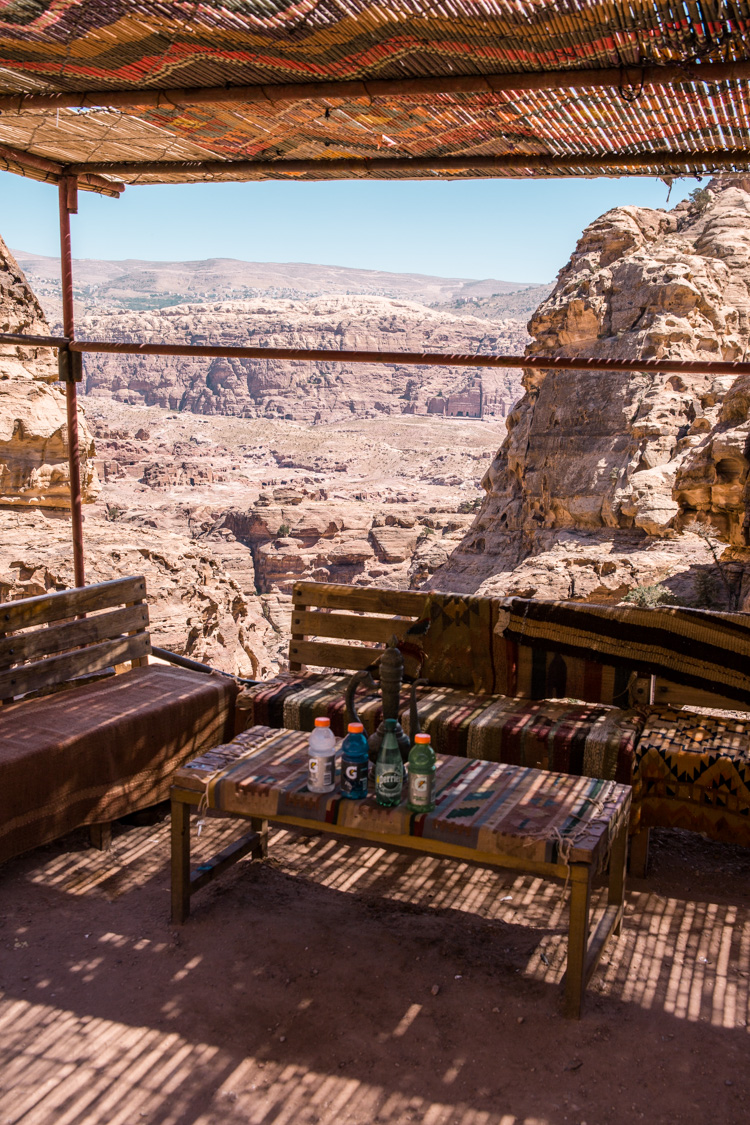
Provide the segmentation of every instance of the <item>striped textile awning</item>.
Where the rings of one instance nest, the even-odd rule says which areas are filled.
[[[39,178],[55,179],[67,169],[132,184],[271,178],[448,178],[472,176],[707,172],[750,167],[750,4],[733,0],[634,0],[626,5],[617,0],[393,0],[369,3],[358,0],[202,0],[5,0],[0,9],[0,166]],[[81,185],[102,191],[102,183],[92,180]]]

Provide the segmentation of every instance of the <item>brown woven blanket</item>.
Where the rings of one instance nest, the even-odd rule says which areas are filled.
[[[606,663],[615,662],[625,668],[654,675],[750,704],[750,615],[671,607],[645,608],[512,599],[508,605],[508,621],[499,623],[505,638],[518,644]]]

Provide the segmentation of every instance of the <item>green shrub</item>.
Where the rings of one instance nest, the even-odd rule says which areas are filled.
[[[688,196],[693,207],[700,215],[706,210],[710,203],[712,198],[711,194],[707,188],[695,188]]]
[[[666,587],[660,584],[639,585],[630,590],[623,600],[641,607],[652,607],[664,604],[679,604],[680,600],[673,595]]]
[[[291,529],[290,525],[286,523],[282,523],[279,527],[277,535],[278,538],[282,538],[290,536]]]

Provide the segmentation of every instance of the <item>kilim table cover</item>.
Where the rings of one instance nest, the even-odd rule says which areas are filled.
[[[380,807],[372,796],[361,802],[341,798],[338,792],[321,795],[307,789],[307,733],[258,727],[245,731],[232,742],[211,750],[179,769],[174,785],[202,793],[208,808],[253,818],[291,817],[391,836],[421,837],[500,856],[515,856],[546,863],[586,863],[599,870],[606,866],[612,840],[630,814],[631,788],[615,782],[449,756],[438,758],[436,781],[436,810],[429,814],[412,814],[404,803],[392,808]]]

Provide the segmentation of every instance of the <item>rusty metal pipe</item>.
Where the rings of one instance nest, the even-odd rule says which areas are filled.
[[[67,346],[68,342],[67,337],[47,336],[34,336],[15,333],[2,333],[0,336],[0,343],[15,344],[27,347],[53,347],[57,348]]]
[[[18,114],[28,109],[103,108],[168,108],[187,105],[220,105],[230,103],[278,105],[303,101],[368,99],[405,96],[429,96],[604,88],[646,87],[698,82],[712,83],[750,80],[750,62],[744,60],[735,62],[695,63],[556,70],[516,73],[501,73],[393,79],[373,79],[274,84],[259,84],[215,87],[129,88],[123,89],[0,94],[0,110]]]
[[[70,500],[73,544],[73,554],[75,585],[80,587],[85,585],[82,500],[80,473],[80,452],[77,407],[77,390],[75,381],[71,377],[65,384],[67,419]],[[70,213],[77,210],[76,194],[77,183],[74,177],[65,176],[60,179],[58,187],[59,200],[61,261],[62,308],[64,332],[69,339],[74,336],[74,309],[70,217]]]
[[[705,373],[731,375],[750,374],[750,362],[655,359],[624,360],[600,358],[582,358],[505,355],[497,355],[335,350],[239,346],[112,342],[76,340],[70,343],[71,351],[86,353],[123,354],[165,356],[189,356],[197,358],[231,358],[265,360],[294,360],[336,363],[356,363],[423,366],[486,367],[520,369],[630,372]]]
[[[750,166],[750,148],[712,151],[674,152],[669,151],[556,156],[544,153],[431,157],[341,158],[254,160],[91,162],[70,165],[76,175],[93,171],[101,174],[126,177],[207,175],[217,177],[257,175],[274,178],[287,175],[320,174],[331,177],[356,173],[391,173],[407,175],[478,171],[502,174],[525,174],[532,171],[589,173],[593,170],[619,175],[634,170],[670,171],[699,170],[706,174],[715,170]]]
[[[0,145],[0,159],[30,169],[46,173],[56,178],[66,174],[65,166],[60,163],[27,151],[6,145]],[[87,186],[116,196],[125,191],[125,186],[122,182],[111,181],[93,173],[85,173],[78,178]]]

